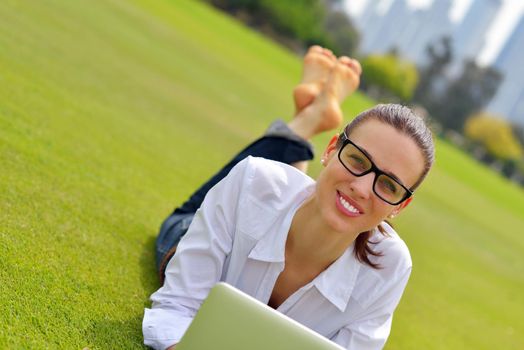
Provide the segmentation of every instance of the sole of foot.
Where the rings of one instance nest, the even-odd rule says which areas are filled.
[[[306,107],[312,103],[315,98],[319,95],[323,87],[332,68],[336,65],[337,61],[336,56],[329,50],[315,45],[310,48],[304,58],[304,62],[302,78],[300,83],[293,91],[293,97],[295,102],[296,114],[297,115]]]
[[[360,81],[361,68],[359,63],[355,60],[345,56],[338,59],[329,72],[321,90],[313,97],[311,102],[302,109],[292,121],[290,125],[300,135],[305,138],[310,138],[319,133],[340,127],[343,120],[343,114],[340,106],[344,99],[357,89]]]

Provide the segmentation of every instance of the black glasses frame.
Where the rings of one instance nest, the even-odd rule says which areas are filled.
[[[372,189],[375,195],[385,202],[391,205],[397,205],[401,203],[413,195],[414,192],[395,179],[390,175],[386,173],[377,167],[374,163],[359,146],[352,142],[344,133],[344,139],[343,143],[338,152],[338,158],[340,162],[344,167],[347,170],[353,175],[357,177],[361,177],[366,175],[374,171],[375,176],[374,177]],[[350,144],[360,151],[368,160],[372,166],[367,170],[362,173],[358,174],[350,170],[342,160],[341,155],[343,149],[349,144]],[[399,184],[402,188],[406,190],[406,194],[397,202],[391,202],[379,195],[375,189],[376,184],[377,180],[380,175],[385,175],[392,179],[395,183]]]

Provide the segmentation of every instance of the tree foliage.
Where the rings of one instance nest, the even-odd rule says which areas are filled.
[[[512,124],[513,131],[517,139],[519,140],[520,144],[524,145],[524,125],[520,125],[515,123]]]
[[[430,109],[438,102],[434,90],[434,83],[442,77],[452,61],[453,57],[451,39],[449,36],[444,36],[439,40],[429,45],[426,49],[426,53],[428,57],[428,64],[420,69],[419,76],[421,78],[414,95],[414,101]]]
[[[330,6],[331,10],[328,10],[324,21],[324,27],[328,41],[331,42],[331,46],[330,46],[337,55],[345,55],[354,56],[356,48],[357,48],[360,40],[358,32],[353,25],[346,12]]]
[[[416,67],[413,63],[401,59],[397,56],[393,54],[388,54],[384,55],[370,55],[363,59],[361,63],[363,70],[362,80],[365,87],[368,91],[378,91],[378,98],[384,99],[391,95],[402,101],[407,101],[411,99],[417,85],[419,77]]]
[[[503,119],[484,113],[480,113],[469,118],[465,124],[464,129],[465,135],[471,140],[484,146],[488,152],[498,159],[505,160],[519,160],[523,155],[523,150],[522,146],[514,135],[510,124]]]
[[[501,76],[499,72],[493,68],[489,67],[481,67],[472,61],[466,61],[464,67],[463,72],[459,77],[452,81],[442,96],[440,102],[432,107],[432,114],[446,127],[461,132],[468,116],[479,112],[491,99],[495,93],[501,80]]]
[[[348,16],[342,11],[338,9],[338,1],[321,0],[206,0],[217,7],[229,12],[249,25],[265,32],[286,45],[296,48],[305,48],[313,44],[329,47],[338,55],[344,54],[349,55],[353,54],[358,44],[359,37]]]
[[[322,41],[326,41],[326,36],[322,29],[322,21],[318,20],[325,18],[325,8],[316,0],[282,0],[278,1],[268,0],[259,0],[258,5],[261,10],[261,14],[276,28],[279,33],[289,36],[293,36],[305,43]]]
[[[420,82],[414,97],[414,102],[423,105],[428,111],[444,128],[462,132],[466,119],[471,115],[477,113],[484,108],[494,95],[501,81],[502,75],[493,67],[481,67],[473,61],[464,61],[460,75],[453,78],[449,78],[450,65],[453,60],[453,55],[450,37],[444,37],[440,40],[429,45],[426,51],[428,56],[428,64],[420,70]]]

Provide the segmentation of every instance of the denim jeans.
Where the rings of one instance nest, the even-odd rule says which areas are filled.
[[[156,263],[157,271],[159,271],[161,281],[163,281],[163,276],[166,266],[170,258],[175,254],[176,247],[189,228],[195,214],[193,213],[187,213],[185,214],[172,214],[163,222],[156,240]]]
[[[161,282],[163,283],[165,269],[169,261],[174,254],[178,243],[187,231],[190,225],[196,211],[200,206],[208,191],[217,183],[228,174],[231,169],[239,162],[248,156],[255,156],[290,164],[301,161],[309,160],[313,159],[314,152],[310,143],[293,133],[283,121],[278,120],[269,127],[264,136],[249,145],[238,154],[215,175],[203,185],[180,207],[176,208],[172,214],[166,219],[161,226],[159,234],[156,240],[156,265]]]

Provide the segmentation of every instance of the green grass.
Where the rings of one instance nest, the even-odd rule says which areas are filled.
[[[300,76],[300,59],[230,19],[200,4],[184,0],[32,1],[0,0],[0,280],[0,348],[142,348],[141,319],[150,294],[158,287],[154,269],[153,240],[161,220],[237,150],[261,133],[273,118],[292,115],[290,91]],[[396,316],[387,349],[524,349],[524,331],[521,323],[524,312],[524,236],[524,191],[505,181],[443,142],[438,143],[438,164],[408,210],[397,221],[397,228],[412,250],[414,272]],[[372,103],[358,94],[343,107],[349,118]],[[316,140],[317,151],[331,135]],[[314,163],[312,174],[320,168]]]

